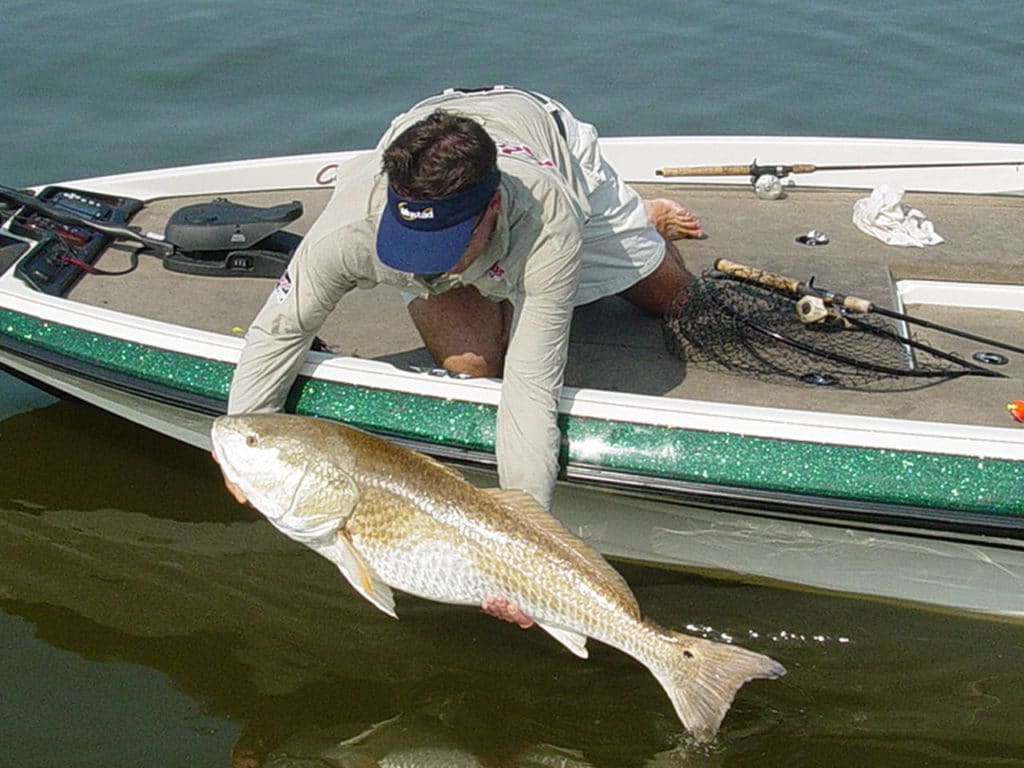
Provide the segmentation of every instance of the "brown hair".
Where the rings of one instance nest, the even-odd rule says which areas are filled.
[[[382,156],[382,169],[387,175],[391,186],[400,195],[413,199],[430,200],[448,196],[479,182],[496,167],[497,150],[494,142],[480,124],[471,119],[449,113],[440,109],[406,129],[387,147]]]

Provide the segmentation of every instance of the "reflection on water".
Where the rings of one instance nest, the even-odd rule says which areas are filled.
[[[28,411],[54,402],[55,398],[21,381],[0,369],[0,421],[15,414]]]
[[[0,672],[4,690],[0,691],[0,766],[132,765],[223,765],[239,731],[230,719],[208,715],[196,698],[178,689],[173,676],[142,661],[134,661],[124,644],[112,639],[110,632],[81,620],[73,614],[43,606],[27,604],[0,610],[0,642],[3,648]]]
[[[1019,680],[1024,664],[1024,627],[635,567],[623,569],[645,611],[661,623],[768,652],[790,670],[785,679],[744,686],[714,748],[698,750],[687,742],[665,696],[644,669],[622,654],[594,643],[590,661],[577,660],[540,631],[524,632],[472,610],[442,606],[399,595],[397,623],[355,595],[330,563],[279,535],[252,510],[233,504],[209,456],[129,426],[87,407],[63,403],[7,419],[0,427],[0,635],[7,650],[0,657],[2,718],[0,764],[101,765],[137,763],[136,755],[161,755],[153,764],[270,766],[467,765],[964,765],[987,761],[1012,765],[1024,751],[1024,696]]]

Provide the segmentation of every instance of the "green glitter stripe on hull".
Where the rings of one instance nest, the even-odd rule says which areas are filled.
[[[303,378],[298,396],[292,400],[294,412],[337,420],[371,431],[391,436],[492,454],[494,453],[496,409],[492,406],[477,403]]]
[[[619,471],[643,477],[848,500],[1024,517],[1024,462],[799,442],[569,416],[562,416],[561,425],[568,442],[567,457],[570,464]],[[302,380],[295,404],[295,412],[340,420],[373,431],[417,441],[493,454],[495,408],[483,404],[314,380]],[[0,334],[17,341],[140,380],[225,401],[233,368],[229,364],[130,342],[0,309]]]
[[[225,363],[157,348],[45,320],[0,308],[0,334],[22,343],[120,374],[206,397],[225,399],[234,367]]]
[[[974,512],[1024,518],[1024,462],[839,445],[829,445],[581,418],[567,418],[562,425],[570,446],[569,459],[572,464],[594,465],[630,473],[683,481],[870,502]],[[579,445],[588,447],[586,455],[580,455]],[[589,450],[600,445],[600,452]]]

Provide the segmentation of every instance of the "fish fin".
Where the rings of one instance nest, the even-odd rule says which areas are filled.
[[[748,681],[755,679],[775,679],[787,673],[783,666],[767,656],[739,647],[702,639],[679,633],[668,632],[667,643],[661,649],[655,662],[645,662],[668,695],[680,720],[699,742],[709,742],[714,738],[739,688]]]
[[[320,552],[335,564],[355,590],[385,613],[397,619],[394,596],[391,588],[377,577],[354,546],[344,531],[338,531],[334,546],[324,547]]]
[[[533,525],[562,543],[578,557],[582,563],[600,573],[603,578],[616,585],[623,605],[627,605],[635,618],[640,619],[640,609],[632,592],[625,580],[595,549],[569,530],[556,518],[541,507],[531,495],[524,491],[496,488],[483,489],[491,495],[497,502],[510,511],[519,519],[527,520]]]
[[[498,487],[480,489],[491,495],[500,503],[508,507],[518,508],[522,507],[525,511],[532,507],[533,508],[542,509],[536,501],[530,494],[525,491],[517,489],[506,489]]]
[[[421,459],[430,464],[443,471],[454,478],[462,481],[466,480],[465,476],[459,470],[428,455],[417,452],[417,454]]]
[[[564,646],[577,657],[585,659],[589,656],[588,651],[585,646],[587,639],[585,635],[558,627],[550,626],[537,621],[537,625],[547,632]]]

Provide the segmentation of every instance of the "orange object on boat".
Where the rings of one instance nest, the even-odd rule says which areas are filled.
[[[1007,404],[1006,408],[1015,419],[1020,422],[1024,422],[1024,401],[1020,400],[1016,400]]]

